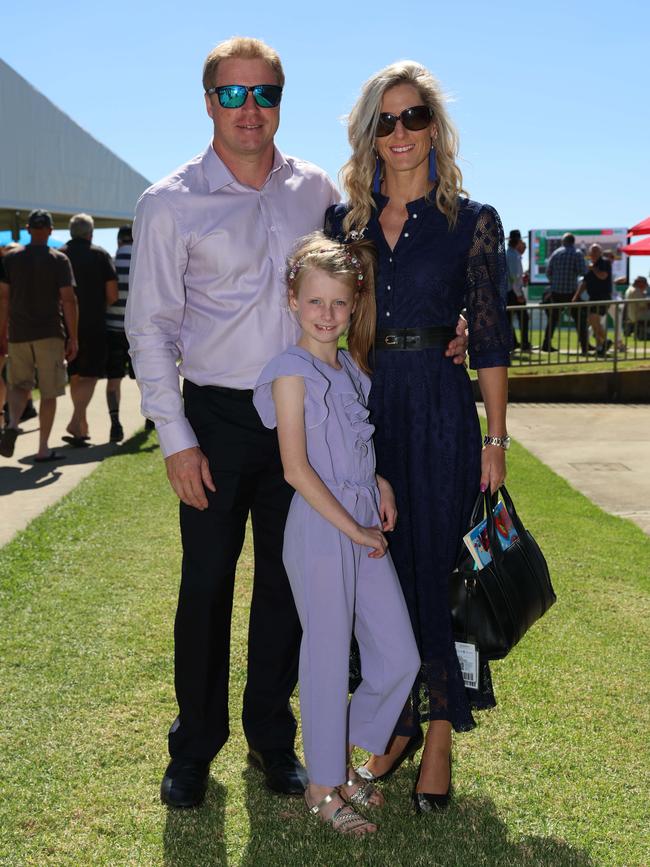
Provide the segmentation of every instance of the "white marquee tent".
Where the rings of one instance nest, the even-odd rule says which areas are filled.
[[[0,229],[10,229],[16,238],[18,229],[25,224],[28,213],[35,208],[44,208],[52,213],[56,228],[65,229],[70,216],[82,211],[93,215],[97,227],[117,226],[132,221],[137,199],[150,182],[90,135],[10,67],[0,59]]]

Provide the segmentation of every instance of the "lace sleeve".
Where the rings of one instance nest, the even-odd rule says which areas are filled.
[[[507,269],[503,229],[498,213],[491,206],[483,206],[478,216],[468,256],[467,271],[467,284],[465,301],[469,326],[469,343],[470,365],[473,369],[509,365],[509,356],[513,346],[512,329],[505,310],[507,290]]]

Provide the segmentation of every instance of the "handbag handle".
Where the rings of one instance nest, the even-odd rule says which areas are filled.
[[[505,486],[503,484],[493,495],[488,489],[482,495],[484,512],[487,522],[488,537],[490,542],[490,547],[493,559],[501,561],[503,558],[504,552],[499,541],[494,518],[493,510],[497,503],[500,494],[513,525],[520,539],[524,541],[526,531],[521,521],[518,516],[513,502]]]

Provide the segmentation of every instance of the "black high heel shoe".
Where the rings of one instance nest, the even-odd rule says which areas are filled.
[[[421,761],[418,768],[418,772],[412,793],[411,799],[416,813],[430,813],[445,809],[449,804],[451,795],[452,783],[452,760],[450,753],[449,758],[449,784],[447,790],[444,794],[417,792],[417,787],[419,780],[421,768]]]
[[[420,727],[417,733],[410,738],[402,752],[389,770],[384,773],[379,775],[375,775],[364,765],[360,766],[355,769],[356,773],[363,779],[368,781],[375,782],[389,779],[399,768],[406,760],[412,760],[417,752],[422,747],[424,740],[422,729]]]

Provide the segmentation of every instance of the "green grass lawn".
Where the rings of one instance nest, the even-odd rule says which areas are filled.
[[[157,865],[277,867],[360,865],[458,865],[640,865],[650,863],[648,828],[648,671],[650,540],[630,522],[604,514],[515,443],[510,454],[510,488],[522,517],[538,538],[549,561],[559,602],[507,659],[493,666],[499,708],[479,717],[478,730],[455,738],[453,807],[438,817],[416,817],[407,806],[415,768],[404,766],[384,788],[387,800],[375,839],[340,839],[308,817],[301,801],[268,794],[259,773],[247,767],[240,722],[252,553],[247,544],[238,575],[233,632],[231,690],[231,739],[213,765],[207,803],[193,811],[169,812],[158,803],[158,786],[166,761],[166,730],[176,712],[172,683],[172,628],[179,573],[176,502],[166,482],[154,435],[140,434],[0,552],[2,724],[0,734],[0,865]]]

